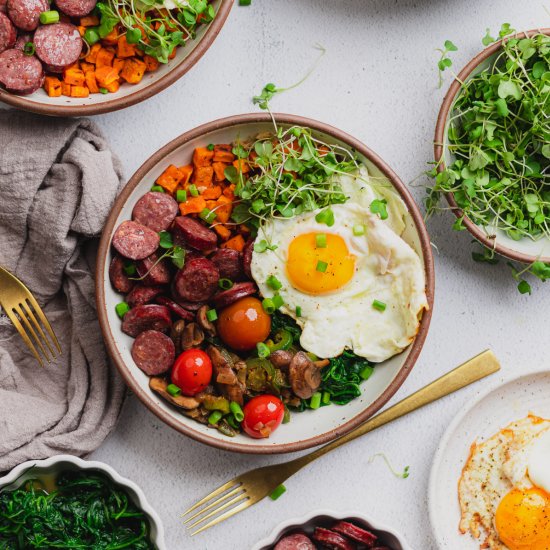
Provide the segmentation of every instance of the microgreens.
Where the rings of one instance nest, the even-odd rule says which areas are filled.
[[[402,472],[396,471],[393,467],[388,458],[384,453],[376,453],[369,458],[369,464],[371,464],[377,457],[381,457],[384,461],[389,469],[395,477],[405,479],[409,477],[410,473],[409,474],[410,467],[406,466]]]
[[[444,49],[439,48],[436,51],[440,52],[441,56],[438,62],[439,78],[439,88],[441,88],[443,81],[443,72],[448,68],[452,67],[452,60],[448,57],[448,53],[457,51],[458,49],[454,43],[448,39],[444,43]]]

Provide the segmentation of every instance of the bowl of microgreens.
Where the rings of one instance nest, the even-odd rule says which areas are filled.
[[[90,11],[76,16],[69,10],[64,11],[55,5],[45,13],[33,38],[20,32],[19,40],[26,40],[24,61],[43,66],[36,75],[37,84],[32,93],[27,90],[18,94],[13,90],[0,87],[0,100],[17,108],[48,115],[61,116],[78,116],[102,114],[125,108],[152,97],[174,83],[197,63],[214,41],[225,22],[233,5],[233,0],[102,0],[93,1],[86,3]],[[59,37],[64,33],[70,32],[70,49]],[[53,43],[45,48],[42,43],[44,34]]]
[[[175,430],[206,444],[230,451],[265,454],[299,451],[330,441],[352,430],[380,409],[395,393],[412,370],[426,339],[433,305],[434,271],[429,239],[420,211],[403,183],[384,161],[358,140],[331,126],[294,115],[264,113],[239,115],[207,123],[176,138],[143,163],[116,200],[103,231],[96,271],[96,299],[100,324],[109,353],[128,385],[147,408]]]
[[[489,262],[495,252],[513,261],[532,265],[530,271],[544,280],[549,274],[545,262],[550,262],[550,128],[549,124],[550,64],[550,29],[538,29],[517,33],[507,24],[503,24],[497,42],[488,32],[481,42],[488,47],[472,59],[454,79],[444,99],[437,122],[435,136],[435,166],[431,173],[435,181],[428,192],[427,207],[429,213],[437,209],[440,197],[443,193],[457,219],[452,227],[457,230],[467,229],[487,251],[476,256]],[[452,65],[448,53],[458,49],[448,40],[438,66],[441,72]]]

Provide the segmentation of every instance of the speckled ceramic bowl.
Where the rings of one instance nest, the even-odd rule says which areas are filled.
[[[240,136],[247,137],[274,130],[270,115],[262,113],[235,116],[211,122],[188,132],[170,142],[146,161],[130,180],[116,201],[104,229],[98,254],[96,277],[96,297],[99,320],[109,353],[133,393],[155,414],[173,428],[201,442],[231,451],[265,454],[298,451],[328,442],[350,431],[379,410],[399,388],[413,368],[427,335],[433,305],[434,283],[433,259],[428,235],[421,215],[406,187],[386,163],[359,141],[337,129],[316,121],[292,115],[275,114],[278,125],[299,125],[308,127],[322,139],[355,150],[373,175],[384,179],[397,190],[408,208],[403,237],[418,253],[425,269],[426,289],[430,310],[424,313],[417,336],[407,349],[374,369],[374,373],[362,387],[362,395],[344,406],[331,406],[292,415],[292,421],[276,430],[268,439],[254,439],[242,434],[231,438],[183,415],[168,403],[149,389],[149,377],[135,365],[130,352],[133,340],[121,331],[121,323],[115,312],[115,306],[122,298],[112,287],[108,275],[108,268],[112,256],[110,244],[113,233],[120,223],[131,218],[132,209],[137,200],[150,189],[152,184],[169,164],[184,165],[190,163],[194,148],[212,143],[230,143]]]
[[[27,96],[14,95],[0,88],[0,101],[17,108],[42,114],[57,116],[86,116],[100,114],[120,110],[145,100],[160,92],[175,82],[194,66],[209,48],[219,33],[225,22],[233,5],[234,0],[213,0],[212,4],[216,12],[216,16],[212,22],[199,28],[196,37],[177,49],[175,58],[165,65],[161,65],[158,70],[145,74],[141,82],[135,85],[123,84],[117,92],[112,94],[90,94],[88,98],[50,97],[42,88]]]
[[[466,82],[474,76],[486,69],[492,64],[501,51],[502,41],[498,41],[488,47],[473,58],[460,72],[451,85],[445,97],[438,116],[434,140],[434,157],[436,161],[443,160],[438,167],[439,172],[445,170],[445,165],[453,161],[453,157],[444,145],[447,141],[447,134],[453,106],[461,90],[461,82]],[[518,241],[512,239],[499,229],[479,226],[464,216],[463,224],[474,237],[487,248],[495,250],[498,254],[520,262],[531,263],[539,259],[546,262],[550,262],[550,239],[544,238],[535,241],[528,238],[524,238]],[[534,29],[506,37],[504,41],[514,37],[521,38],[539,33],[550,35],[550,28]],[[447,193],[446,198],[454,214],[460,218],[463,214],[452,193]]]
[[[164,531],[162,523],[157,513],[153,510],[139,486],[132,481],[119,475],[112,467],[102,462],[85,460],[69,455],[57,455],[48,459],[27,461],[15,467],[6,475],[0,478],[0,489],[15,489],[21,486],[30,478],[38,478],[42,475],[55,475],[65,471],[74,471],[78,470],[91,471],[98,471],[104,474],[115,483],[125,489],[134,504],[144,512],[148,519],[150,526],[150,538],[158,550],[167,550],[164,540]]]
[[[393,529],[380,523],[372,518],[356,512],[336,512],[325,510],[317,510],[306,515],[300,518],[296,518],[283,522],[276,527],[269,536],[258,542],[251,550],[271,550],[281,538],[294,532],[303,532],[307,534],[312,534],[315,527],[328,527],[338,520],[345,520],[356,524],[360,527],[374,532],[379,538],[379,544],[388,546],[392,550],[412,550],[412,547],[405,541],[404,537]]]

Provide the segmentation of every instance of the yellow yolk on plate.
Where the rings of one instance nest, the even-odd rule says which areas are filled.
[[[306,233],[298,236],[291,241],[288,251],[288,257],[286,266],[289,279],[295,288],[304,292],[315,295],[330,292],[342,287],[353,278],[355,266],[355,258],[349,251],[345,241],[341,236],[333,234]]]
[[[500,540],[511,550],[548,550],[550,546],[550,494],[539,488],[534,487],[529,489],[513,489],[501,501],[497,509],[495,517],[495,524]]]

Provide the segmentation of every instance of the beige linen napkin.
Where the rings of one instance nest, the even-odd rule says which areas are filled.
[[[2,313],[0,319],[0,472],[26,460],[43,458],[60,453],[83,455],[95,450],[115,426],[124,397],[124,384],[108,361],[95,311],[93,271],[95,260],[95,246],[110,208],[121,185],[121,166],[97,127],[90,120],[49,118],[13,111],[0,111],[0,265],[11,271],[28,286],[44,309],[62,346],[62,356],[54,363],[42,369],[27,349],[18,333]]]

